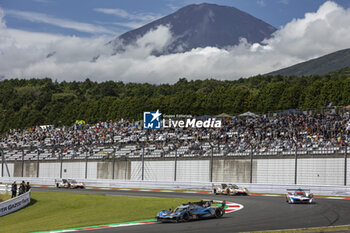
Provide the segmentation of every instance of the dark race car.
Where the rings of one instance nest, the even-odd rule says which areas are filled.
[[[213,201],[201,201],[199,202],[190,202],[177,207],[175,210],[165,210],[161,211],[157,214],[156,218],[158,222],[186,222],[192,220],[203,219],[214,218],[218,218],[223,216],[225,212],[224,208],[226,204],[225,200],[220,206],[212,205]]]

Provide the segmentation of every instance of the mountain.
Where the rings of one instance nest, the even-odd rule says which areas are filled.
[[[240,38],[246,38],[249,43],[261,42],[264,39],[270,37],[272,33],[277,29],[263,21],[233,7],[221,6],[214,4],[203,3],[189,5],[180,9],[174,13],[154,21],[139,28],[125,33],[110,42],[114,47],[115,51],[122,51],[124,46],[132,44],[138,39],[151,30],[156,28],[161,25],[169,25],[173,36],[173,41],[160,54],[167,54],[188,51],[194,48],[212,46],[220,48],[236,45],[239,43]]]
[[[344,68],[350,66],[350,49],[345,49],[321,57],[304,62],[286,68],[271,72],[265,75],[278,75],[289,76],[293,75],[297,76],[316,75],[321,75]]]

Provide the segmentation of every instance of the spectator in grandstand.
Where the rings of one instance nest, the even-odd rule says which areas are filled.
[[[16,197],[17,193],[17,185],[15,180],[12,184],[11,189],[12,194],[11,198],[12,198]]]
[[[155,151],[162,150],[161,156],[174,150],[173,145],[175,144],[177,148],[182,148],[190,154],[200,155],[210,150],[207,143],[211,142],[214,148],[214,152],[226,155],[231,152],[249,152],[253,150],[259,152],[301,150],[306,150],[316,148],[332,148],[345,146],[350,139],[350,113],[333,112],[322,113],[295,113],[287,115],[277,115],[258,118],[236,118],[224,120],[220,129],[211,128],[207,129],[175,128],[160,129],[155,131],[143,130],[140,124],[127,120],[100,122],[94,125],[86,124],[79,126],[57,128],[51,127],[42,128],[36,127],[27,130],[11,129],[9,133],[0,139],[1,146],[8,150],[16,150],[21,147],[34,148],[38,147],[51,153],[51,157],[61,158],[67,156],[78,157],[85,151],[82,147],[99,152],[96,148],[114,146],[119,151],[127,146],[135,145],[137,150],[132,153],[138,153],[142,147],[146,147],[145,154],[150,155]]]

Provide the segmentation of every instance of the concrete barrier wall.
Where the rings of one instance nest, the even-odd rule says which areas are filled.
[[[13,177],[14,175],[14,163],[8,163],[8,167],[10,175],[10,177]],[[4,166],[4,170],[3,174],[4,172],[4,177],[8,177],[8,175],[7,170],[5,164]],[[0,174],[2,174],[2,168],[0,165]],[[0,162],[1,164],[1,160]]]
[[[100,161],[102,162],[94,162],[94,165],[90,166],[90,162],[88,165],[88,172],[87,177],[93,179],[112,179],[113,177],[113,163],[111,162],[106,162]],[[121,179],[128,180],[132,179],[131,176],[132,172],[132,162],[130,161],[116,161],[114,167],[114,179]],[[84,168],[85,170],[85,165]]]
[[[325,185],[323,184],[332,185],[344,185],[344,158],[330,158],[332,159],[325,158],[319,159],[321,158],[310,158],[308,159],[302,159],[298,160],[298,184],[304,184]]]
[[[295,159],[261,159],[256,161],[257,163],[256,169],[253,170],[253,175],[255,179],[253,179],[253,183],[272,184],[294,184],[295,163]]]
[[[186,161],[182,160],[178,160],[177,163],[177,175],[176,179],[177,181],[186,182],[208,182],[210,179],[210,161],[208,160],[188,160]]]
[[[178,160],[176,170],[176,181],[202,182],[209,182],[209,160]],[[144,181],[174,181],[175,171],[175,161],[145,161],[144,166]],[[131,180],[142,180],[142,161],[131,161]]]
[[[214,160],[213,163],[213,181],[216,182],[221,182],[244,183],[249,183],[250,181],[250,159],[225,159],[221,160]],[[253,161],[253,171],[256,171],[257,167],[257,161]],[[253,172],[253,180],[256,180],[256,175],[258,174]]]
[[[87,176],[90,179],[97,179],[97,173],[98,171],[97,166],[98,162],[93,162],[95,161],[91,162],[88,163]]]
[[[28,177],[36,177],[37,175],[37,163],[35,162],[25,162],[23,166],[23,176]],[[13,176],[17,177],[22,176],[22,162],[18,161],[13,164],[14,167],[13,172]]]
[[[347,185],[349,185],[350,187],[350,160],[347,160]]]
[[[43,162],[45,163],[40,163],[39,168],[39,177],[60,177],[60,163],[58,162]]]
[[[297,184],[318,185],[344,185],[344,158],[299,158],[297,166]],[[258,184],[294,184],[295,174],[295,160],[291,157],[287,158],[271,158],[267,159],[261,158],[253,160],[252,169],[252,182]],[[87,179],[107,179],[128,180],[142,180],[142,161],[138,160],[115,160],[114,175],[113,174],[113,161],[89,161],[87,167]],[[250,183],[250,159],[215,158],[213,161],[213,182]],[[195,159],[191,160],[178,158],[177,162],[176,173],[176,181],[205,182],[210,182],[210,159],[201,160]],[[175,167],[175,161],[163,159],[161,160],[145,160],[144,165],[144,181],[174,181]],[[71,160],[62,162],[62,178],[68,178],[85,179],[85,161],[73,161]],[[39,177],[59,178],[61,167],[60,161],[41,161],[39,165]],[[37,162],[30,162],[26,161],[24,164],[24,171],[23,175],[26,177],[37,177]],[[22,176],[22,163],[20,162],[8,163],[11,176],[19,177]],[[347,165],[348,170],[347,175],[347,184],[350,185],[350,161]],[[3,176],[7,176],[6,170]]]
[[[62,178],[69,178],[73,177],[77,179],[84,179],[85,177],[85,168],[86,164],[83,162],[64,162],[66,163],[62,163]],[[93,169],[97,169],[95,168],[90,168]]]

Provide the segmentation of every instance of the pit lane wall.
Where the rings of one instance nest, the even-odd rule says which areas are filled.
[[[11,213],[23,208],[29,204],[30,202],[30,191],[11,199],[4,202],[0,202],[0,217]]]
[[[289,184],[291,185],[295,183],[295,170],[297,171],[296,184],[301,185],[333,185],[340,186],[345,185],[350,186],[350,162],[346,163],[343,157],[331,157],[308,158],[299,158],[295,167],[295,160],[291,157],[271,158],[254,158],[252,165],[249,158],[214,158],[212,169],[210,159],[188,159],[178,158],[176,167],[173,159],[161,159],[145,160],[143,164],[141,160],[116,160],[114,170],[112,161],[108,161],[94,160],[86,162],[81,160],[64,160],[61,164],[58,160],[50,161],[25,161],[22,167],[21,161],[7,163],[9,169],[10,177],[26,177],[57,178],[94,179],[98,180],[103,179],[110,179],[130,181],[160,181],[169,182],[173,181],[184,182],[207,182],[211,181],[216,182],[241,183],[250,183],[251,173],[252,175],[252,183],[257,184]],[[8,177],[7,170],[4,169],[4,177]]]

